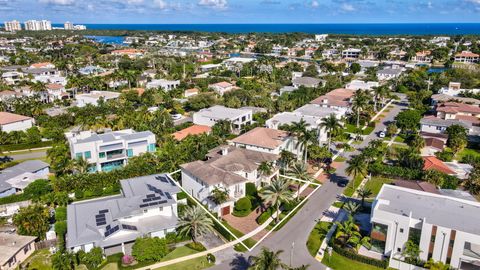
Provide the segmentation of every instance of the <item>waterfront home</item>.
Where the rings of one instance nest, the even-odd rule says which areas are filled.
[[[30,128],[34,126],[34,119],[30,117],[12,113],[6,112],[0,112],[0,131],[7,132],[7,133],[13,131],[25,131]]]
[[[432,54],[431,56],[431,51],[427,50],[423,51],[416,52],[416,54],[412,57],[411,61],[416,63],[420,63],[427,64],[432,62],[433,58]]]
[[[455,63],[456,62],[473,64],[471,63],[478,63],[480,58],[480,55],[469,51],[462,51],[461,53],[457,53],[454,58]]]
[[[70,152],[72,159],[82,158],[87,161],[90,165],[89,171],[109,171],[123,166],[127,163],[129,158],[149,152],[155,152],[156,139],[154,134],[150,131],[137,132],[131,129],[114,131],[98,134],[92,131],[70,132],[64,133],[67,139],[70,147]]]
[[[87,252],[96,247],[100,247],[106,255],[118,253],[131,254],[131,248],[137,238],[142,237],[164,237],[169,233],[174,232],[178,222],[177,205],[177,194],[181,191],[168,174],[156,174],[128,179],[120,180],[121,191],[120,195],[73,203],[67,206],[67,224],[66,247],[74,252],[81,250]]]
[[[8,168],[3,169],[0,173],[0,198],[15,194],[20,193],[31,183],[38,179],[48,179],[49,169],[49,165],[43,161],[37,160],[27,160],[16,165]]]

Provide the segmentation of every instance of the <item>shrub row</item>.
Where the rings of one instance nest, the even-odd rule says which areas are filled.
[[[4,145],[0,146],[0,151],[12,151],[29,149],[45,147],[50,146],[54,143],[51,141],[43,141],[41,142],[40,142],[32,144],[24,143],[25,144],[20,144]]]
[[[356,253],[342,248],[334,244],[335,245],[332,245],[333,250],[340,255],[349,259],[357,261],[366,264],[385,269],[388,267],[388,261],[386,260],[379,260],[364,256],[360,255]]]
[[[374,163],[370,165],[369,164],[368,171],[374,175],[379,175],[392,178],[399,178],[412,180],[416,180],[421,179],[423,173],[421,170],[417,170],[396,166],[392,166],[379,163]]]

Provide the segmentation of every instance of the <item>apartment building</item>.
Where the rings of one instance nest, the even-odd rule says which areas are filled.
[[[101,247],[106,256],[121,252],[125,254],[131,254],[131,248],[137,238],[142,237],[165,237],[166,233],[174,232],[178,222],[177,205],[177,194],[181,191],[168,174],[152,175],[121,180],[121,194],[113,197],[103,198],[70,204],[67,208],[67,226],[66,247],[74,252],[81,250],[87,252],[96,247]]]
[[[150,131],[137,132],[131,129],[124,129],[126,130],[115,131],[98,134],[92,131],[72,132],[64,133],[70,145],[70,152],[72,159],[81,158],[85,159],[91,166],[89,170],[93,172],[98,171],[109,171],[123,166],[127,163],[129,158],[149,152],[155,152],[156,139],[155,135]]]
[[[22,29],[20,22],[16,20],[12,20],[14,21],[8,21],[4,22],[5,31],[10,32],[21,31]]]
[[[199,125],[203,125],[211,127],[215,125],[218,121],[222,120],[226,120],[231,122],[233,131],[240,131],[242,127],[252,123],[252,115],[253,113],[251,109],[237,109],[224,107],[224,106],[217,105],[209,108],[206,108],[194,113],[193,116],[193,123]]]
[[[383,185],[373,204],[371,219],[372,229],[371,233],[372,249],[390,258],[390,267],[398,269],[418,269],[404,262],[403,253],[406,243],[410,240],[419,246],[420,252],[419,258],[424,261],[431,259],[445,263],[456,269],[477,269],[480,262],[480,230],[478,226],[480,222],[480,203],[468,200],[391,185]]]
[[[259,165],[263,162],[273,163],[280,157],[278,155],[231,146],[221,146],[211,150],[207,155],[207,160],[203,161],[199,160],[181,165],[182,183],[182,187],[189,193],[203,204],[207,205],[209,209],[221,215],[226,215],[231,213],[235,202],[239,199],[245,196],[246,192],[245,184],[249,182],[259,186],[264,182],[270,182],[271,179],[278,176],[279,171],[276,165],[272,170],[271,175],[263,176],[258,170]],[[217,188],[221,190],[225,190],[229,196],[228,200],[221,204],[217,204],[210,199],[212,192]]]
[[[74,26],[73,23],[72,23],[68,21],[64,23],[64,29],[67,30],[74,30]]]
[[[41,21],[35,20],[29,20],[25,22],[25,30],[30,31],[45,31],[52,30],[51,21],[45,20],[39,20]]]

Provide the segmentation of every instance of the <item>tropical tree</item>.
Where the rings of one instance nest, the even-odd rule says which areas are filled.
[[[469,176],[463,183],[464,187],[470,192],[475,195],[480,194],[480,168],[476,167],[474,167],[474,168],[469,175]]]
[[[352,216],[348,216],[348,220],[341,222],[336,222],[337,227],[335,235],[335,239],[341,243],[342,247],[351,246],[357,250],[363,245],[369,247],[369,243],[370,239],[367,237],[362,237],[359,226],[355,223]]]
[[[40,204],[36,204],[23,208],[21,208],[19,212],[13,216],[13,222],[16,227],[19,234],[24,235],[36,236],[40,239],[44,239],[46,233],[49,229],[50,225],[49,223],[50,215],[49,209]]]
[[[358,210],[360,206],[359,204],[353,201],[349,201],[345,203],[342,209],[343,209],[349,213],[349,215],[354,216],[355,214]]]
[[[435,262],[431,257],[425,264],[424,267],[431,270],[447,270],[451,269],[450,265],[444,263],[440,261]]]
[[[330,150],[332,136],[334,136],[338,134],[338,133],[342,128],[340,122],[335,115],[335,114],[331,113],[328,117],[322,119],[322,120],[319,126],[320,129],[325,129],[328,133],[328,146]]]
[[[402,250],[402,254],[405,258],[405,261],[410,264],[417,264],[419,261],[419,256],[421,252],[420,248],[419,248],[418,244],[414,243],[412,240],[408,240],[405,244],[405,247],[403,251]]]
[[[227,201],[229,197],[228,191],[223,188],[215,187],[212,191],[210,196],[208,198],[215,203],[215,204],[220,205]]]
[[[251,263],[252,266],[247,269],[252,270],[276,270],[280,268],[287,268],[288,266],[281,261],[280,256],[280,255],[283,251],[284,250],[275,251],[271,251],[268,249],[264,247],[262,247],[260,254],[257,256],[252,256],[248,259],[252,262]]]
[[[358,196],[362,197],[361,198],[361,206],[364,207],[365,198],[366,198],[370,197],[373,193],[370,189],[366,188],[363,188],[358,191]]]
[[[307,162],[308,152],[308,147],[310,144],[314,144],[318,143],[317,137],[318,137],[315,130],[304,130],[297,138],[298,142],[297,144],[300,148],[304,154],[304,160],[305,164]]]
[[[360,114],[368,108],[369,106],[370,95],[367,90],[357,90],[354,95],[353,97],[352,104],[352,109],[357,112],[356,113],[356,127],[359,128]]]
[[[295,158],[295,154],[287,150],[282,150],[280,154],[280,160],[285,170],[288,170],[289,167],[292,162]]]
[[[87,160],[81,157],[80,157],[70,162],[69,166],[72,171],[77,172],[81,174],[88,172],[89,164]]]
[[[348,166],[345,171],[347,175],[352,177],[353,181],[352,180],[353,186],[354,188],[355,186],[355,180],[358,176],[363,178],[367,175],[368,171],[367,164],[362,156],[358,155],[360,156],[355,156],[348,161]]]
[[[381,100],[382,106],[384,103],[384,99],[388,97],[389,95],[389,90],[387,86],[385,85],[381,85],[383,86],[375,87],[373,88],[374,104],[374,110],[377,111],[377,105],[379,100]]]
[[[414,150],[418,152],[424,147],[425,147],[425,142],[424,138],[417,134],[413,134],[415,135],[412,135],[409,141],[409,144]]]
[[[287,173],[287,175],[305,181],[312,181],[312,177],[311,176],[308,172],[306,163],[298,162],[293,165],[293,166]],[[297,187],[297,199],[299,199],[301,182],[297,181],[298,182]]]
[[[205,211],[198,206],[194,206],[192,207],[187,207],[179,218],[178,221],[178,230],[180,234],[190,236],[193,242],[197,243],[197,239],[201,236],[213,231],[213,223],[211,219],[207,215]]]
[[[260,163],[257,169],[261,176],[263,178],[271,175],[273,170],[273,166],[271,162],[264,161]]]
[[[263,190],[259,195],[266,203],[270,203],[276,211],[276,223],[279,219],[279,211],[281,203],[287,203],[293,200],[293,197],[289,188],[289,181],[285,180],[284,178],[280,178],[275,180],[270,183],[270,185],[266,186]]]
[[[52,268],[55,270],[71,270],[75,269],[75,257],[73,253],[65,252],[58,252],[53,255],[52,256]]]

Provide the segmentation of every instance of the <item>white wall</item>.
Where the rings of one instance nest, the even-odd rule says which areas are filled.
[[[0,125],[1,130],[8,133],[8,132],[15,131],[25,131],[33,126],[33,119],[26,119],[26,120],[15,122],[3,125]]]

